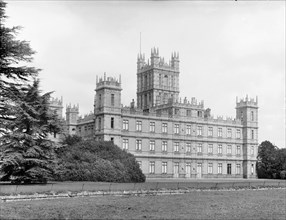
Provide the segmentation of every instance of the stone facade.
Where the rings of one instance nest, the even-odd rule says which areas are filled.
[[[85,138],[94,138],[98,140],[112,141],[120,147],[135,155],[144,174],[149,178],[256,178],[256,162],[258,143],[258,101],[247,97],[236,101],[236,115],[235,119],[221,117],[213,118],[210,113],[210,109],[205,109],[203,101],[199,102],[193,97],[190,101],[186,98],[179,99],[179,53],[173,53],[169,64],[165,63],[163,58],[159,57],[159,50],[154,48],[151,52],[150,61],[145,61],[145,55],[139,54],[137,60],[137,108],[134,99],[128,107],[121,105],[121,80],[110,77],[97,78],[94,103],[94,112],[82,118],[78,118],[78,106],[67,106],[66,118],[67,132],[71,134],[76,134]]]

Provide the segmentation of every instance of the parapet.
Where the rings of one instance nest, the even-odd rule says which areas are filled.
[[[101,76],[99,79],[97,75],[96,80],[96,90],[100,89],[104,87],[108,87],[114,89],[122,90],[121,87],[121,75],[119,75],[119,79],[117,79],[114,77],[106,77],[106,73],[104,73],[104,77],[102,78]]]
[[[251,107],[258,108],[258,98],[256,95],[256,100],[253,99],[255,98],[251,98],[249,99],[247,94],[245,99],[243,98],[239,100],[241,101],[238,101],[238,96],[236,99],[236,108],[247,107]]]
[[[51,106],[64,108],[63,107],[63,100],[61,96],[61,99],[50,97],[49,101],[49,105]]]
[[[159,56],[159,49],[157,48],[152,48],[151,51],[151,55],[150,60],[148,59],[146,63],[145,58],[145,54],[138,54],[137,59],[137,71],[139,72],[143,72],[152,68],[155,67],[162,69],[174,71],[179,71],[179,65],[178,67],[179,59],[179,53],[177,52],[172,52],[171,59],[169,62],[165,62],[165,60],[164,58]]]
[[[66,112],[73,112],[78,113],[79,111],[79,105],[77,104],[78,105],[73,105],[73,107],[70,103],[69,105],[66,105]]]

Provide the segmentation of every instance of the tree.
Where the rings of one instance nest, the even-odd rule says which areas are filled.
[[[43,95],[40,94],[39,85],[39,80],[36,79],[39,69],[32,67],[23,66],[23,63],[27,63],[32,61],[32,56],[35,52],[30,47],[28,42],[24,41],[16,40],[17,31],[21,28],[18,27],[8,28],[2,25],[6,17],[4,11],[6,4],[0,0],[0,17],[1,21],[0,30],[0,63],[1,67],[0,74],[0,147],[0,171],[2,180],[12,180],[18,182],[45,181],[51,176],[52,170],[49,165],[53,154],[53,143],[47,139],[47,134],[51,132],[59,132],[58,122],[55,115],[50,112],[48,100],[51,93],[47,93]]]
[[[268,141],[264,141],[259,145],[258,150],[258,154],[257,173],[259,178],[280,178],[280,173],[284,170],[285,172],[286,168],[286,153],[285,149],[279,149],[279,148]]]

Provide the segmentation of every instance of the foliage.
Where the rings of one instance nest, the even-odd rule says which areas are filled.
[[[280,149],[278,148],[270,142],[269,141],[265,141],[260,144],[260,145],[258,149],[258,157],[257,170],[258,178],[281,178],[285,172],[282,171],[286,171],[286,149],[284,148]],[[282,176],[281,175],[282,172]]]
[[[74,135],[67,135],[62,142],[63,145],[67,145],[71,146],[77,143],[82,141],[82,138],[80,136]]]
[[[47,134],[53,132],[59,132],[58,120],[54,114],[49,111],[49,106],[48,101],[51,93],[40,95],[39,85],[39,81],[35,78],[40,70],[33,67],[23,66],[23,63],[31,62],[34,52],[30,47],[28,42],[24,41],[16,40],[17,31],[21,28],[18,27],[8,28],[1,24],[0,27],[0,62],[1,66],[0,75],[0,152],[0,180],[11,180],[15,182],[30,182],[37,181],[44,182],[53,174],[49,164],[53,155],[53,143],[47,139]],[[0,0],[0,15],[1,23],[6,17],[4,11],[6,4]]]
[[[73,145],[66,145],[57,151],[58,161],[58,165],[56,171],[55,179],[65,181],[93,181],[116,182],[145,182],[145,177],[140,168],[133,155],[122,150],[111,142],[98,142],[94,140],[86,140],[74,143]]]

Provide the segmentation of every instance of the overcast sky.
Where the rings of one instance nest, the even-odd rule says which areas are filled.
[[[189,98],[196,97],[199,101],[204,100],[205,108],[211,108],[212,113],[215,117],[219,115],[235,117],[235,108],[236,96],[242,98],[248,94],[250,98],[258,96],[259,102],[259,143],[267,139],[279,147],[285,147],[285,1],[245,1],[205,1],[162,1],[156,2],[152,1],[130,2],[76,1],[8,1],[6,13],[9,17],[5,23],[9,26],[21,25],[23,29],[18,38],[30,41],[31,46],[37,53],[32,65],[42,69],[40,75],[42,91],[56,91],[54,96],[63,97],[65,103],[79,104],[82,115],[93,111],[93,104],[96,75],[103,76],[104,71],[109,76],[122,77],[122,103],[129,106],[131,99],[136,99],[136,63],[140,45],[140,31],[142,35],[141,45],[142,51],[148,59],[152,47],[158,47],[161,55],[168,61],[173,51],[178,51],[180,55],[180,96]]]

